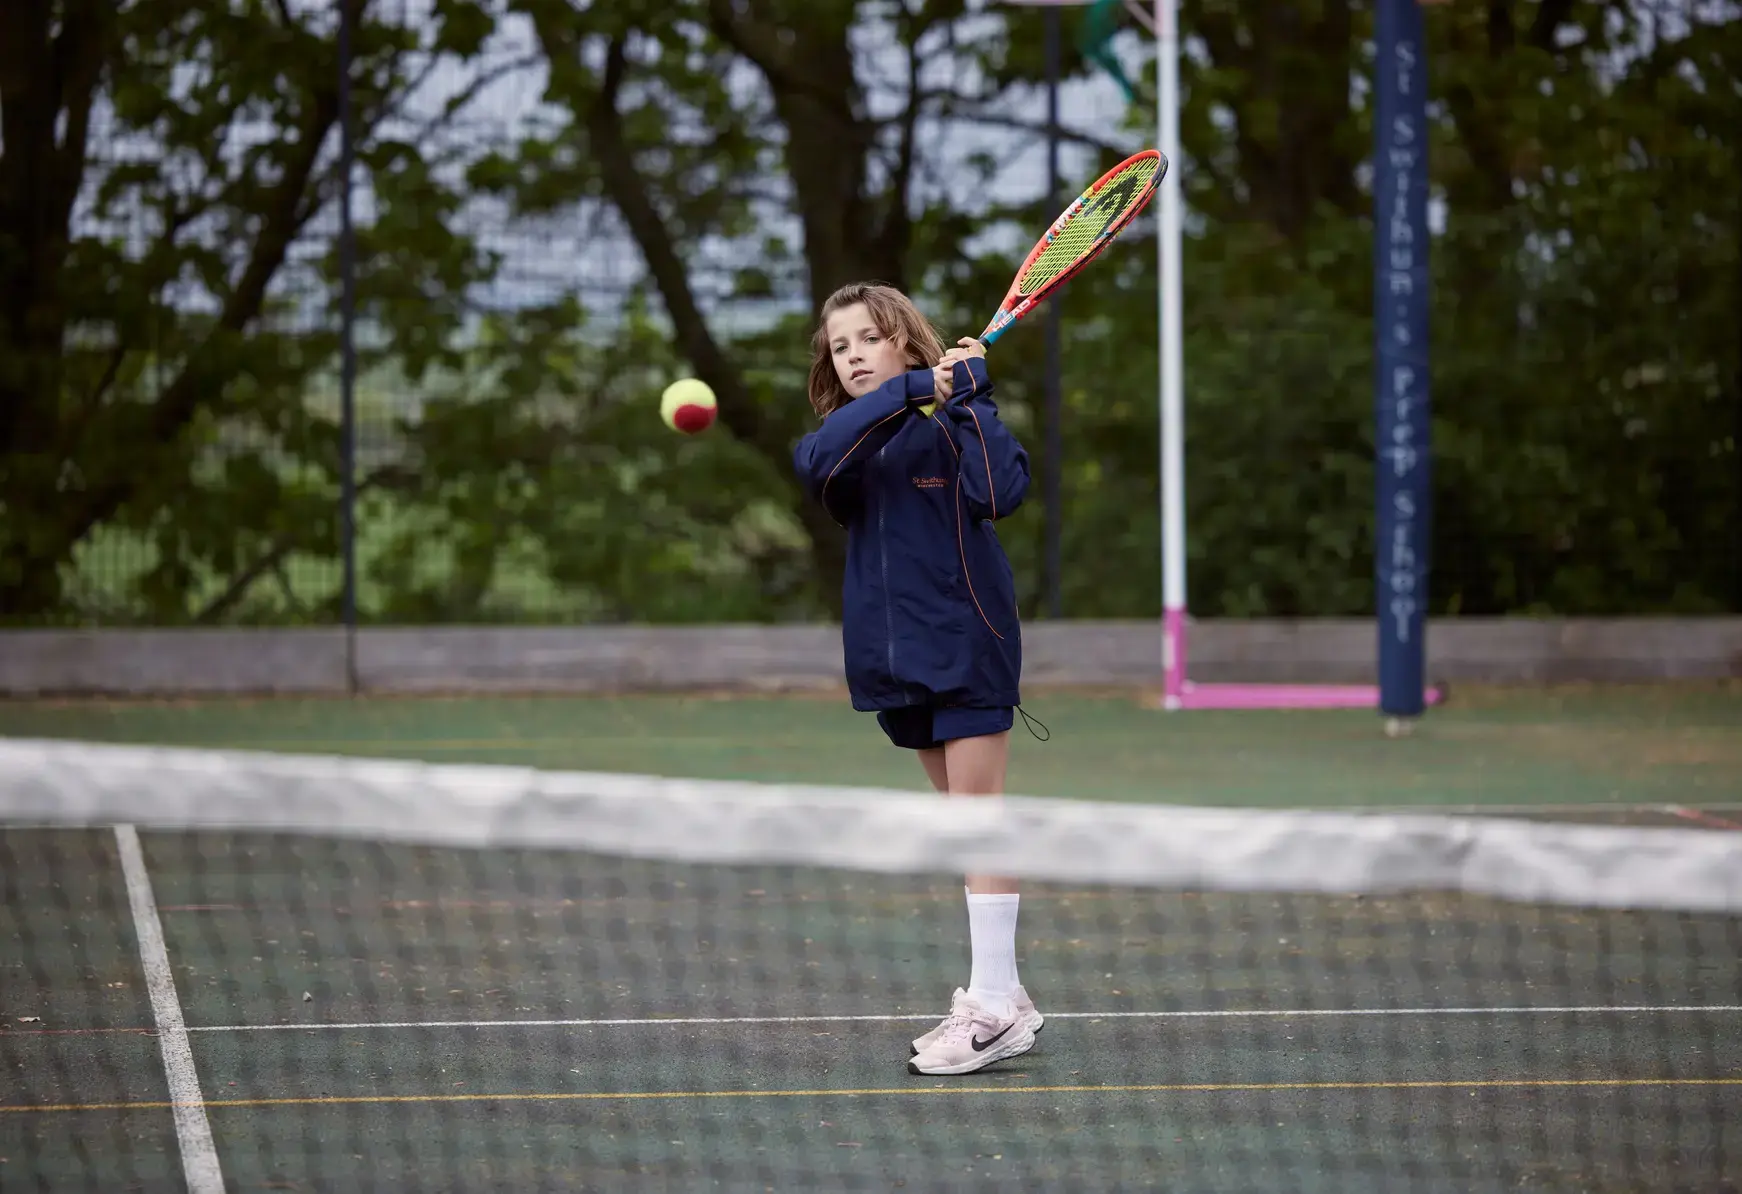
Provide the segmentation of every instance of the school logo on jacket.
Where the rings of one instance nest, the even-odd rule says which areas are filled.
[[[920,489],[934,489],[947,488],[950,483],[948,479],[943,477],[929,477],[915,476],[911,478],[913,485]]]

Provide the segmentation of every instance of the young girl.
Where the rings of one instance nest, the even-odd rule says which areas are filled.
[[[809,399],[824,423],[795,449],[795,465],[813,497],[849,532],[843,624],[846,676],[855,709],[874,712],[894,746],[914,750],[934,788],[953,796],[993,796],[1003,791],[1014,706],[1018,705],[1021,649],[1012,573],[992,523],[1019,507],[1030,479],[1026,452],[998,419],[981,344],[967,337],[947,352],[932,326],[901,291],[877,284],[853,284],[836,291],[823,306],[809,378]],[[973,963],[968,985],[954,993],[950,1015],[914,1043],[909,1071],[922,1074],[965,1074],[1030,1050],[1044,1021],[1018,981],[1014,944],[1019,898],[1014,881],[970,874],[966,887]]]

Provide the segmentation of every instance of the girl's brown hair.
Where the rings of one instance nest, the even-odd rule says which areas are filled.
[[[936,364],[946,351],[940,335],[906,295],[892,286],[867,282],[844,285],[825,300],[813,339],[813,359],[808,378],[808,397],[819,417],[825,417],[851,401],[836,372],[831,358],[827,322],[834,313],[857,304],[865,305],[875,326],[883,335],[893,340],[914,368],[928,368]]]

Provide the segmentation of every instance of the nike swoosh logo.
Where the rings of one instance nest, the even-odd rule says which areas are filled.
[[[999,1033],[988,1040],[982,1041],[976,1036],[971,1037],[971,1045],[975,1052],[983,1051],[995,1043],[1015,1027],[1014,1022]]]

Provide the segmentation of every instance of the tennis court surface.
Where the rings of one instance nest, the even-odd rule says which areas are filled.
[[[0,1189],[115,1190],[1434,1190],[1733,1190],[1742,1179],[1742,832],[1720,778],[1703,803],[1601,801],[1586,812],[1304,811],[1141,803],[1134,775],[1118,801],[1015,799],[996,805],[896,792],[487,764],[338,757],[332,752],[112,745],[16,736],[0,746]],[[968,966],[960,874],[969,869],[1024,877],[1019,949],[1023,980],[1049,1021],[1033,1052],[963,1079],[910,1076],[906,1041],[937,1022]],[[1350,805],[1383,805],[1355,762]]]

